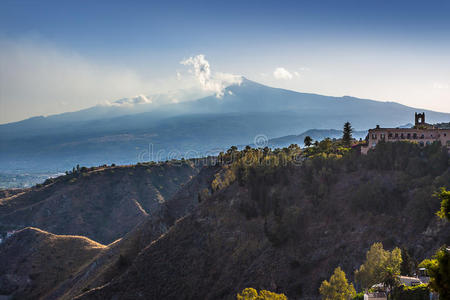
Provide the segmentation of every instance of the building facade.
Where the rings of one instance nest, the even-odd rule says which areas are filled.
[[[409,141],[416,142],[421,146],[431,145],[434,142],[440,141],[442,145],[447,147],[450,152],[450,129],[442,129],[436,128],[429,124],[425,123],[425,113],[415,113],[415,126],[412,128],[381,128],[378,124],[375,129],[370,129],[366,138],[367,144],[361,147],[361,153],[366,154],[371,149],[375,147],[381,141],[389,142],[404,141]]]

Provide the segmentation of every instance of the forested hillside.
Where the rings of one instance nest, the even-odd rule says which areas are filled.
[[[353,273],[363,263],[366,252],[373,243],[381,241],[386,249],[401,247],[407,250],[413,260],[417,262],[432,255],[441,245],[450,243],[450,226],[436,216],[441,201],[432,195],[442,187],[450,187],[449,157],[446,149],[437,144],[422,148],[412,143],[381,143],[365,157],[355,149],[346,148],[338,142],[326,140],[304,150],[295,145],[282,149],[255,149],[248,147],[240,152],[234,146],[210,164],[204,164],[199,173],[170,198],[158,215],[143,222],[115,243],[108,246],[96,260],[70,278],[60,281],[49,297],[67,299],[78,296],[82,299],[181,299],[234,299],[237,293],[248,287],[283,293],[290,299],[317,299],[320,285],[339,265],[353,281]],[[0,255],[8,252],[8,243],[0,246]]]

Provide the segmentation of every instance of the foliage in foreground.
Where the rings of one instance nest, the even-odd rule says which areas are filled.
[[[344,300],[353,299],[356,295],[355,289],[351,283],[349,284],[346,277],[345,272],[338,266],[334,271],[333,275],[330,277],[330,281],[325,280],[322,283],[319,290],[321,295],[322,295],[322,299],[327,300]]]
[[[246,288],[239,294],[237,294],[237,300],[287,300],[287,297],[283,294],[279,294],[269,291],[265,290],[261,290],[258,294],[258,291],[252,288]]]
[[[364,289],[368,289],[373,285],[379,283],[383,283],[387,286],[392,286],[396,284],[392,281],[400,274],[400,267],[402,262],[401,251],[398,247],[391,251],[383,249],[382,243],[374,243],[366,255],[366,260],[355,273],[355,279]]]
[[[422,285],[413,286],[409,286],[401,285],[395,288],[392,293],[391,298],[392,296],[392,300],[428,300],[429,298],[429,294],[430,292],[427,284],[420,284]]]
[[[427,259],[422,262],[419,266],[426,268],[430,279],[429,286],[432,291],[439,293],[441,299],[450,299],[450,250],[446,246],[442,246],[436,253],[432,259]]]
[[[436,194],[441,200],[441,206],[440,211],[437,212],[437,214],[441,219],[445,219],[449,221],[450,221],[450,191],[448,191],[444,188],[441,188],[440,192]]]
[[[357,293],[355,297],[354,296],[353,300],[364,300],[364,292],[359,292],[361,293]]]

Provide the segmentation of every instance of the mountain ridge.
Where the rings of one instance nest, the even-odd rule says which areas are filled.
[[[108,244],[121,237],[127,232],[150,215],[155,215],[159,213],[163,203],[172,197],[180,187],[190,181],[200,170],[201,166],[190,162],[175,165],[168,163],[163,165],[153,164],[144,164],[133,166],[100,167],[83,170],[56,178],[47,180],[44,184],[22,190],[16,194],[5,193],[5,197],[0,197],[0,235],[5,236],[7,231],[17,230],[29,226],[33,226],[57,234],[82,235],[104,244]]]
[[[226,149],[233,145],[251,144],[256,136],[263,135],[272,138],[298,134],[312,128],[320,129],[341,128],[346,121],[350,121],[356,130],[366,130],[378,124],[387,127],[393,127],[411,122],[416,109],[395,103],[389,103],[345,97],[341,98],[302,93],[281,89],[268,87],[245,79],[241,85],[234,85],[227,87],[222,98],[211,96],[196,100],[161,106],[153,111],[85,121],[81,120],[60,122],[51,117],[34,119],[20,123],[0,125],[0,164],[2,172],[14,170],[62,172],[78,164],[90,166],[114,163],[119,164],[131,164],[147,160],[163,160],[191,155],[203,156],[207,153],[219,153],[213,149]],[[448,122],[450,114],[426,111],[428,123]],[[150,159],[149,148],[162,155]]]
[[[234,84],[225,88],[224,96],[220,98],[213,95],[185,101],[178,103],[164,103],[164,106],[175,106],[181,104],[191,104],[191,102],[199,102],[202,104],[207,104],[207,102],[213,102],[224,103],[228,97],[230,92],[234,92],[242,86],[249,86],[253,88],[267,88],[285,93],[322,98],[333,99],[337,101],[345,100],[356,101],[365,101],[378,104],[380,103],[397,105],[402,107],[415,109],[419,111],[433,112],[446,114],[450,114],[450,113],[440,112],[422,108],[416,108],[393,101],[383,101],[371,99],[355,97],[346,95],[342,96],[332,96],[306,92],[302,92],[281,88],[267,86],[250,80],[245,77],[243,77],[241,84]],[[22,120],[0,124],[0,126],[16,124],[20,123],[56,119],[61,119],[65,116],[81,113],[87,113],[96,108],[122,108],[127,109],[127,106],[115,106],[113,104],[123,99],[118,99],[111,104],[97,105],[78,110],[59,113],[46,116],[41,115],[37,116],[33,116]],[[114,115],[111,117],[118,117],[122,115],[133,114],[131,113],[124,113],[122,114]],[[151,103],[136,103],[133,105],[153,104]],[[137,113],[145,113],[151,111],[143,111],[141,112],[134,112]],[[123,98],[127,100],[131,98]]]

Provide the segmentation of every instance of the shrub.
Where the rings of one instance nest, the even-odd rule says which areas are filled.
[[[364,300],[364,293],[362,292],[358,293],[356,295],[353,299],[354,300]]]
[[[428,300],[430,292],[427,284],[420,284],[422,285],[412,286],[406,286],[402,285],[393,289],[391,296],[393,300]]]
[[[436,197],[437,196],[440,198],[441,202],[441,206],[440,211],[437,212],[437,214],[441,219],[445,219],[450,221],[450,191],[448,191],[444,188],[441,188],[441,189],[440,193],[436,193]]]
[[[287,300],[287,297],[283,294],[278,294],[270,291],[264,290],[262,290],[258,293],[256,289],[250,288],[245,288],[241,293],[237,294],[237,300]]]

